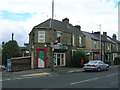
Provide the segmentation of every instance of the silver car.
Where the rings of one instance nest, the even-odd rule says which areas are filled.
[[[103,61],[96,60],[94,61],[89,61],[88,63],[84,64],[84,67],[83,68],[85,71],[90,70],[96,70],[100,72],[101,70],[105,70],[108,71],[109,69],[109,65],[104,63]]]

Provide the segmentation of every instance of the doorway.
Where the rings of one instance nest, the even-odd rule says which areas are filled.
[[[65,53],[54,53],[54,64],[55,68],[57,66],[65,66]]]

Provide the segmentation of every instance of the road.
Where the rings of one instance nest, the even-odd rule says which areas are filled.
[[[94,71],[88,72],[83,72],[73,73],[57,75],[51,75],[39,76],[35,76],[27,77],[23,76],[26,78],[21,78],[11,79],[3,80],[3,88],[118,88],[118,69],[117,67],[113,67],[108,70],[110,71],[93,72]]]

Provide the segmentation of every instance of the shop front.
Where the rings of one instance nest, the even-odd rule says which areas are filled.
[[[67,51],[67,47],[65,46],[60,46],[58,47],[54,47],[53,57],[54,59],[54,67],[61,66],[66,66],[66,56],[65,52]]]

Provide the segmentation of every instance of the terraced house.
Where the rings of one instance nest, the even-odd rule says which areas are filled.
[[[120,49],[119,51],[120,47],[120,40],[119,42],[116,38],[116,36],[114,33],[112,38],[108,36],[107,37],[107,32],[103,32],[103,34],[101,36],[101,47],[100,44],[100,32],[93,32],[91,33],[82,31],[83,34],[86,40],[86,45],[84,49],[87,53],[88,51],[89,59],[94,60],[100,60],[101,57],[103,59],[101,60],[107,61],[111,61],[113,62],[116,56],[117,57],[119,54],[120,56]],[[100,51],[101,49],[101,53],[100,55]]]
[[[99,38],[100,34],[98,32],[94,33],[90,33],[82,31],[81,30],[81,26],[78,25],[74,26],[73,25],[69,23],[69,19],[67,18],[65,18],[61,21],[49,19],[38,25],[33,27],[33,28],[29,35],[29,43],[31,47],[30,50],[32,58],[31,61],[31,67],[34,68],[40,68],[51,67],[52,59],[52,53],[54,57],[54,65],[55,67],[60,66],[69,66],[69,63],[73,54],[76,50],[84,50],[88,56],[90,60],[96,60],[100,59],[100,39]],[[108,55],[109,53],[105,51],[108,46],[110,46],[109,49],[110,51],[108,52],[112,53],[112,49],[114,44],[119,46],[120,42],[115,39],[116,38],[112,39],[107,36],[105,37],[104,39],[104,34],[102,37],[102,43],[105,43],[106,46],[102,46],[102,56],[105,56],[106,52]],[[110,40],[105,39],[107,38],[106,37],[109,38]],[[118,51],[114,53],[117,53],[118,55]],[[108,58],[106,54],[106,59]],[[101,45],[105,45],[103,44],[101,44]],[[52,45],[53,47],[53,48],[51,47]]]

